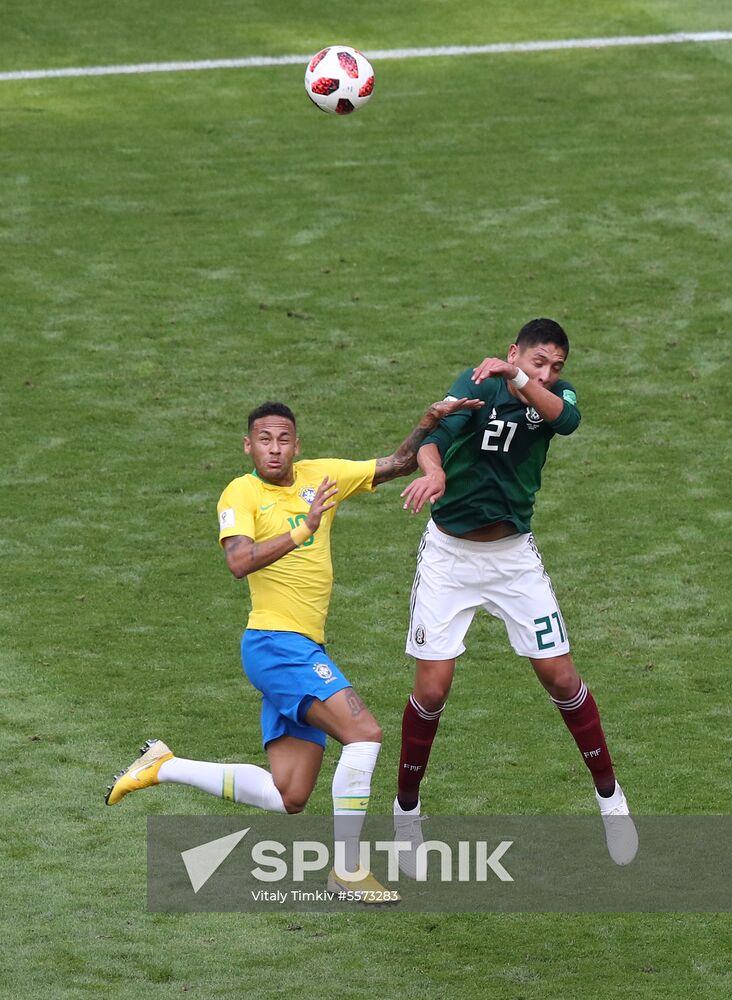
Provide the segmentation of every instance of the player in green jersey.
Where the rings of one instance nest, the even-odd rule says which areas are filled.
[[[550,319],[535,319],[521,328],[505,360],[493,357],[459,375],[446,399],[476,396],[486,403],[482,409],[454,413],[426,438],[417,456],[423,475],[403,490],[404,508],[418,512],[429,500],[433,511],[420,545],[411,602],[407,652],[416,659],[415,685],[404,711],[397,797],[394,804],[395,839],[412,844],[412,851],[400,851],[400,867],[410,877],[416,876],[416,848],[421,842],[419,788],[452,682],[457,657],[465,651],[463,640],[478,607],[503,621],[516,654],[528,658],[574,738],[591,773],[612,859],[619,864],[629,864],[637,850],[637,836],[622,789],[617,784],[596,704],[573,664],[565,623],[531,531],[531,517],[549,447],[554,434],[570,435],[581,423],[575,388],[561,377],[570,347],[563,327]]]

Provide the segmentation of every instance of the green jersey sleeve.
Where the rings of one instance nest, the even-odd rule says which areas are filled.
[[[471,429],[477,411],[465,409],[458,411],[443,419],[436,429],[425,438],[423,444],[435,443],[443,458],[452,443]],[[453,400],[465,397],[470,399],[479,398],[484,400],[486,404],[493,403],[496,394],[497,380],[493,378],[486,380],[477,386],[472,380],[473,369],[468,368],[456,379],[445,397],[446,400]]]
[[[563,409],[559,417],[547,423],[554,432],[565,436],[574,432],[579,425],[581,418],[580,410],[577,405],[577,396],[574,387],[569,383],[562,380],[553,387],[553,392],[563,400]]]

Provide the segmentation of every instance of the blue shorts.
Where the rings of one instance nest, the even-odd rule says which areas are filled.
[[[244,672],[250,681],[262,694],[261,717],[262,740],[264,745],[286,734],[325,747],[327,741],[325,732],[304,722],[304,717],[315,699],[325,701],[339,691],[352,685],[329,657],[322,646],[300,633],[246,629],[242,637],[241,653]]]

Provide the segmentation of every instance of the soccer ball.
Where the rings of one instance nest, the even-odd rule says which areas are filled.
[[[360,51],[345,45],[333,45],[321,50],[309,61],[305,75],[305,88],[308,95],[315,105],[324,111],[341,115],[349,114],[361,107],[370,99],[374,86],[374,72],[370,63]]]

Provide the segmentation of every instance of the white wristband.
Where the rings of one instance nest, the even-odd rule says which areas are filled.
[[[518,367],[516,376],[508,381],[517,389],[520,390],[529,382],[529,376],[522,370]]]

